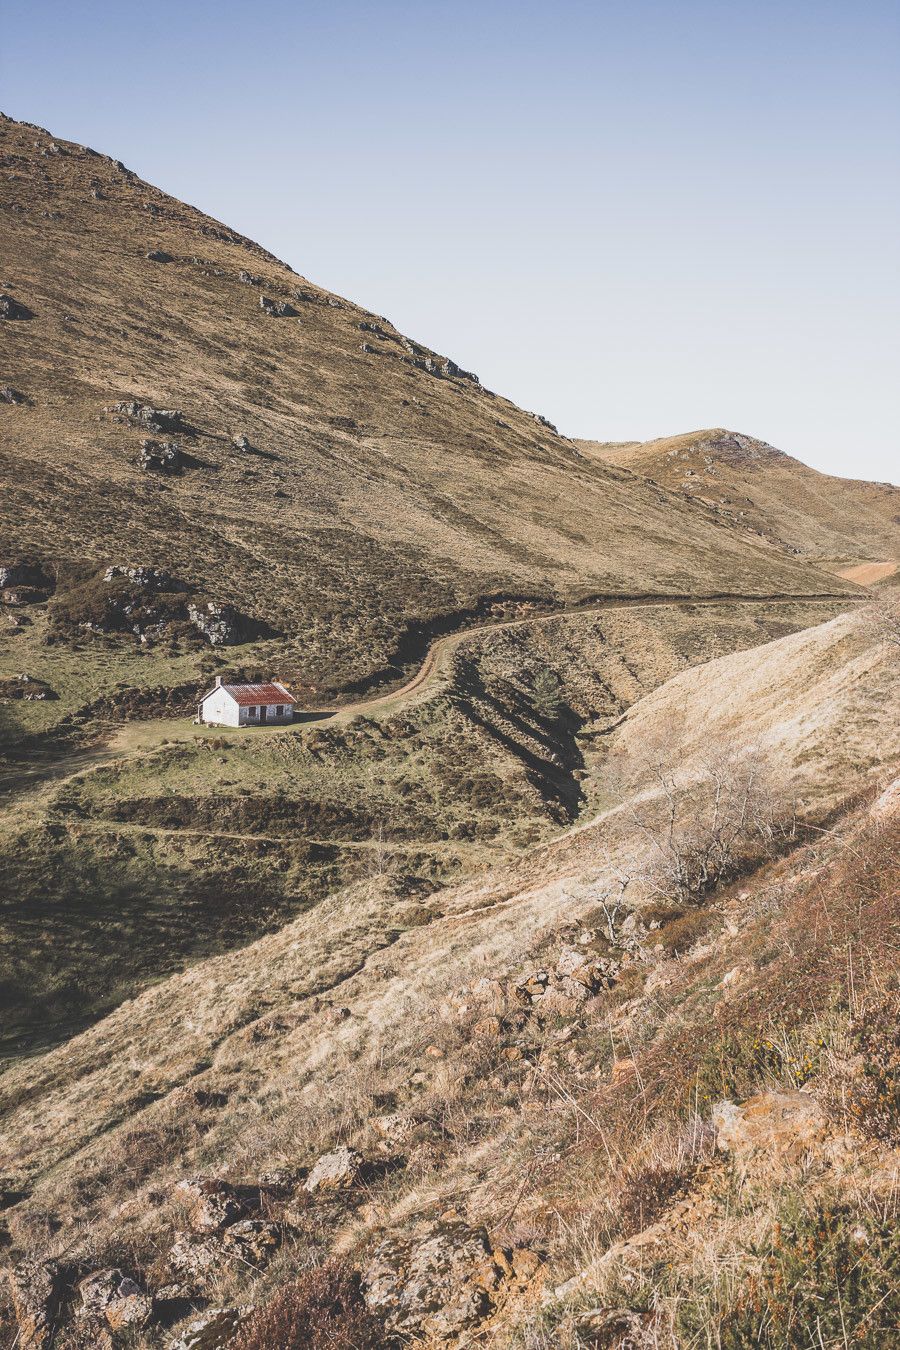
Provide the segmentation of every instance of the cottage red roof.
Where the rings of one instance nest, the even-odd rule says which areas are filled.
[[[295,704],[297,699],[280,685],[275,683],[255,683],[241,685],[225,684],[221,686],[235,701],[240,706],[251,706]]]

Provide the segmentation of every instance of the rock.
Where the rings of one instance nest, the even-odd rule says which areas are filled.
[[[184,1282],[192,1289],[203,1289],[207,1279],[221,1266],[223,1259],[223,1250],[217,1236],[197,1234],[181,1234],[176,1237],[167,1255],[167,1267],[179,1283]]]
[[[246,435],[235,435],[232,439],[232,444],[236,450],[242,453],[253,453],[253,448],[249,440]]]
[[[369,343],[364,341],[360,345],[360,350],[366,354],[376,354],[377,349]]]
[[[495,1038],[500,1035],[501,1027],[501,1023],[499,1018],[493,1015],[489,1015],[480,1019],[473,1024],[472,1031],[473,1035]]]
[[[26,396],[11,386],[2,386],[0,389],[0,401],[9,404],[22,404],[27,402]]]
[[[162,442],[146,438],[142,443],[138,461],[141,471],[165,474],[176,474],[181,472],[184,466],[184,460],[180,448],[176,442]]]
[[[153,1312],[153,1301],[136,1282],[116,1267],[92,1273],[78,1283],[78,1290],[82,1300],[80,1315],[103,1317],[112,1330],[143,1327],[150,1319]]]
[[[364,1161],[361,1155],[354,1150],[346,1147],[341,1147],[320,1157],[312,1169],[304,1185],[304,1189],[311,1194],[316,1192],[348,1189],[359,1181],[364,1167]]]
[[[152,591],[177,592],[185,591],[187,588],[184,583],[176,580],[165,570],[148,566],[128,567],[121,565],[112,565],[106,569],[103,579],[107,584],[120,579],[128,580],[140,589]]]
[[[6,293],[0,293],[0,320],[27,320],[34,317],[33,312],[25,306],[15,300]]]
[[[443,1341],[460,1335],[482,1322],[510,1290],[534,1277],[532,1271],[526,1274],[528,1263],[520,1264],[521,1276],[516,1273],[515,1257],[492,1249],[483,1229],[470,1227],[459,1221],[428,1228],[420,1237],[389,1238],[379,1246],[363,1276],[363,1295],[368,1308],[385,1322],[389,1331],[411,1339]]]
[[[821,1151],[832,1132],[826,1111],[815,1096],[799,1091],[780,1092],[768,1091],[752,1097],[740,1105],[727,1100],[719,1103],[712,1110],[711,1121],[716,1133],[717,1148],[733,1155],[737,1161],[745,1163],[761,1156],[766,1160],[778,1158],[788,1162],[799,1162]]]
[[[549,973],[545,970],[540,970],[518,982],[514,987],[514,994],[518,1001],[525,1004],[531,1003],[543,997],[549,984]]]
[[[191,434],[192,429],[181,411],[173,409],[161,409],[134,401],[123,400],[112,405],[111,411],[125,417],[133,423],[145,426],[150,430],[172,434]]]
[[[246,1208],[231,1185],[218,1179],[188,1178],[177,1183],[174,1194],[187,1206],[189,1224],[195,1233],[217,1233],[246,1216]]]
[[[242,270],[239,274],[238,278],[241,283],[249,285],[258,286],[263,284],[262,278],[246,270]]]
[[[193,1319],[177,1338],[170,1341],[168,1350],[221,1350],[232,1342],[246,1314],[239,1309],[227,1308],[209,1308]]]
[[[574,1320],[573,1327],[579,1345],[594,1347],[598,1350],[646,1350],[657,1343],[652,1331],[653,1314],[620,1307],[599,1307],[577,1314]]]
[[[226,1255],[237,1257],[241,1262],[259,1268],[265,1266],[280,1245],[281,1237],[278,1227],[272,1223],[256,1219],[244,1219],[228,1227],[223,1234],[221,1240],[223,1250]]]
[[[260,308],[268,315],[278,317],[296,317],[298,312],[287,300],[275,300],[264,295],[260,297]]]
[[[189,620],[207,640],[213,646],[235,645],[242,640],[243,623],[239,614],[232,606],[209,601],[204,604],[189,604],[187,608]]]
[[[7,1272],[11,1296],[18,1327],[17,1346],[43,1349],[51,1344],[54,1323],[59,1305],[60,1271],[55,1263],[23,1260]]]
[[[169,263],[173,261],[172,255],[162,250],[155,249],[147,252],[146,255],[147,260],[163,263]]]
[[[407,1138],[414,1130],[418,1122],[415,1117],[399,1113],[393,1113],[372,1118],[370,1123],[375,1131],[387,1142],[396,1144]]]

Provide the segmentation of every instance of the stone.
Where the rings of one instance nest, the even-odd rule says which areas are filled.
[[[599,1307],[576,1314],[573,1326],[578,1344],[593,1347],[597,1350],[645,1350],[657,1343],[652,1330],[653,1314],[622,1307]]]
[[[407,1138],[414,1130],[418,1122],[414,1116],[398,1113],[392,1113],[383,1116],[373,1117],[370,1122],[374,1130],[387,1142],[398,1143]]]
[[[188,604],[187,611],[189,620],[212,646],[235,645],[241,641],[243,627],[240,615],[232,606],[211,601],[204,604]]]
[[[298,312],[287,300],[275,300],[264,295],[260,297],[260,308],[268,315],[276,317],[296,317]]]
[[[105,570],[103,581],[108,584],[118,580],[127,580],[140,589],[152,591],[181,592],[187,589],[184,583],[176,580],[165,570],[148,566],[130,567],[122,565],[112,565]]]
[[[11,386],[2,386],[0,389],[0,401],[9,404],[21,404],[27,402],[25,395]]]
[[[56,1263],[24,1260],[7,1271],[12,1302],[18,1326],[17,1347],[31,1347],[40,1350],[50,1346],[59,1302],[60,1271]]]
[[[217,1179],[199,1178],[186,1178],[175,1185],[175,1194],[187,1207],[190,1226],[195,1233],[217,1233],[246,1216],[246,1208],[233,1187],[226,1182]]]
[[[168,475],[180,473],[185,465],[181,449],[176,442],[163,442],[151,439],[145,439],[142,444],[138,459],[139,468],[144,472],[151,472]]]
[[[832,1132],[827,1113],[816,1097],[800,1091],[768,1091],[755,1095],[739,1105],[725,1099],[712,1108],[711,1121],[716,1133],[716,1146],[744,1164],[753,1160],[768,1161],[778,1158],[788,1162],[800,1162],[821,1151]]]
[[[241,270],[238,277],[239,281],[244,284],[256,286],[264,284],[262,278],[246,270]]]
[[[34,317],[33,312],[26,306],[18,302],[6,293],[0,293],[0,320],[26,320]]]
[[[177,1337],[169,1342],[168,1350],[222,1350],[233,1341],[243,1319],[247,1315],[240,1310],[228,1307],[208,1308],[192,1320]]]
[[[233,436],[232,440],[232,444],[235,449],[242,453],[253,453],[253,448],[247,436],[242,434]]]
[[[329,1191],[349,1189],[359,1181],[364,1167],[364,1160],[358,1152],[347,1147],[341,1147],[320,1157],[312,1169],[304,1185],[304,1189],[311,1194],[321,1191]]]
[[[222,1235],[221,1241],[224,1254],[237,1257],[243,1263],[259,1268],[265,1266],[280,1245],[281,1237],[279,1228],[273,1223],[257,1219],[244,1219],[228,1227]]]
[[[518,1001],[526,1004],[531,1003],[543,997],[549,984],[549,973],[545,970],[539,970],[519,981],[514,987],[514,994]]]
[[[79,1314],[87,1316],[104,1317],[112,1330],[143,1327],[153,1315],[153,1301],[136,1282],[116,1267],[92,1273],[79,1282],[78,1289],[82,1302]]]
[[[362,1278],[363,1295],[368,1308],[385,1322],[389,1332],[412,1340],[441,1341],[452,1339],[466,1333],[483,1321],[518,1282],[514,1262],[505,1252],[493,1251],[483,1228],[472,1228],[460,1221],[452,1221],[427,1228],[420,1236],[388,1238],[376,1250]]]
[[[147,252],[146,255],[147,260],[163,263],[168,263],[173,261],[172,255],[162,250],[156,249]]]
[[[130,400],[121,400],[114,404],[110,410],[134,423],[145,426],[150,430],[172,434],[190,434],[191,429],[182,412],[175,409],[162,409]]]

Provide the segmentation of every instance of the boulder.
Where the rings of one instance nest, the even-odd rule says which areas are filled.
[[[145,426],[150,430],[172,434],[189,434],[192,430],[181,411],[173,409],[162,409],[129,400],[122,400],[113,405],[111,411],[124,417],[135,424]]]
[[[524,978],[514,986],[514,993],[517,1000],[524,1004],[530,1004],[543,997],[548,987],[550,980],[549,973],[545,970],[541,969]]]
[[[318,1192],[349,1189],[359,1181],[364,1167],[364,1161],[361,1155],[354,1150],[346,1147],[341,1147],[320,1157],[313,1167],[304,1185],[304,1189],[311,1194]]]
[[[509,1291],[526,1283],[535,1275],[539,1263],[534,1253],[519,1251],[510,1254],[492,1249],[484,1230],[453,1221],[426,1229],[419,1237],[391,1237],[379,1245],[363,1277],[363,1295],[368,1308],[384,1321],[389,1331],[405,1338],[441,1341],[457,1337],[482,1323]]]
[[[242,637],[242,624],[241,617],[231,605],[207,602],[203,604],[189,604],[187,608],[189,620],[207,640],[213,646],[235,645],[240,642]]]
[[[152,439],[145,439],[142,443],[138,459],[139,468],[144,472],[151,472],[168,475],[180,473],[184,467],[184,458],[180,448],[176,442],[163,442]]]
[[[112,565],[106,569],[103,579],[107,584],[119,580],[126,580],[142,590],[167,592],[181,592],[187,589],[184,583],[175,579],[166,570],[147,566],[137,567],[129,567],[122,565]]]
[[[725,1100],[713,1107],[711,1118],[716,1134],[717,1147],[742,1163],[780,1159],[787,1162],[801,1162],[821,1152],[832,1131],[827,1113],[816,1097],[800,1091],[777,1092],[767,1091],[750,1098],[741,1105]]]
[[[146,253],[147,260],[163,263],[168,263],[173,261],[172,255],[162,250],[154,249]]]
[[[25,306],[5,293],[0,293],[0,320],[26,320],[34,317],[33,312]]]
[[[238,277],[239,281],[244,284],[258,286],[263,284],[262,278],[246,270],[241,270]]]
[[[60,1272],[56,1263],[24,1260],[7,1271],[12,1302],[18,1326],[17,1347],[30,1347],[41,1350],[51,1344],[54,1323],[59,1305]]]
[[[253,448],[251,443],[246,435],[235,435],[232,439],[232,444],[236,450],[242,453],[253,453]]]
[[[245,1314],[240,1310],[228,1307],[207,1309],[192,1320],[177,1337],[169,1342],[168,1350],[222,1350],[233,1341]]]
[[[168,1252],[166,1264],[176,1283],[192,1289],[203,1289],[208,1278],[221,1266],[224,1254],[217,1236],[192,1233],[178,1235]]]
[[[79,1312],[83,1316],[103,1317],[112,1330],[143,1327],[153,1315],[153,1301],[136,1282],[116,1267],[92,1273],[78,1283],[78,1289],[82,1302]]]
[[[21,404],[27,402],[26,396],[11,386],[0,386],[0,401],[9,404]]]
[[[175,1185],[175,1195],[187,1208],[190,1227],[194,1233],[217,1233],[246,1216],[246,1208],[234,1188],[225,1181],[207,1178],[186,1178]]]
[[[266,314],[276,317],[296,317],[298,312],[287,300],[276,300],[264,295],[260,297],[260,307]]]

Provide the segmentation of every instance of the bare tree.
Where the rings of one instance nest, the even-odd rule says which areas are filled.
[[[761,862],[797,836],[796,817],[791,803],[776,788],[761,756],[747,752],[722,749],[708,753],[688,782],[680,782],[672,766],[658,759],[647,765],[655,790],[652,806],[632,809],[632,818],[649,846],[649,859],[639,875],[643,890],[656,898],[683,903],[695,902],[740,872],[745,865]]]

